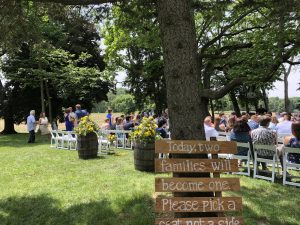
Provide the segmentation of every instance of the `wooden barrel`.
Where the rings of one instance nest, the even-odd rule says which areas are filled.
[[[154,158],[155,160],[155,144],[153,143],[135,143],[134,146],[134,161],[135,169],[141,171],[153,172],[155,169]]]
[[[81,135],[78,135],[77,140],[77,145],[78,155],[80,159],[87,159],[96,158],[98,153],[98,141],[96,133],[92,132],[93,133],[89,133],[85,136]]]

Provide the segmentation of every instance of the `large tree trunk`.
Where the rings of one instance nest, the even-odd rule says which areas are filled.
[[[240,117],[241,115],[240,107],[239,106],[234,92],[232,90],[229,94],[230,99],[233,105],[234,111],[235,111],[237,116]]]
[[[14,128],[14,121],[12,117],[4,117],[4,130],[0,133],[5,134],[15,134],[17,133]]]
[[[164,72],[166,80],[167,94],[167,101],[170,119],[171,136],[173,140],[205,140],[203,122],[205,115],[205,110],[209,106],[199,97],[200,89],[200,79],[197,61],[197,50],[196,35],[193,12],[191,8],[191,1],[187,0],[158,0],[158,16],[162,40],[164,61]],[[211,196],[210,193],[174,193],[175,196]],[[200,213],[196,214],[190,213],[176,213],[176,217],[187,216],[204,216],[208,213]],[[199,176],[209,176],[209,174],[174,174],[174,176],[188,176],[192,177]],[[180,158],[187,158],[196,157],[200,158],[207,157],[206,155],[180,155]],[[176,154],[171,157],[177,157]]]
[[[265,106],[266,111],[269,112],[269,101],[268,96],[266,92],[265,88],[262,88],[263,101]]]
[[[42,79],[40,82],[40,91],[41,97],[40,95],[41,99],[41,112],[45,112],[45,104],[44,89],[44,83]]]
[[[285,112],[290,112],[291,110],[290,106],[290,102],[288,94],[288,78],[290,74],[292,66],[293,65],[289,65],[288,70],[283,66],[284,68],[284,104]]]
[[[49,122],[51,125],[53,120],[52,115],[52,105],[51,98],[49,90],[48,81],[46,81],[45,86],[47,98],[48,104],[48,111],[49,109],[48,114],[49,112],[48,116],[49,118]]]
[[[195,139],[193,140],[205,139],[203,126],[197,126],[203,123],[204,116],[202,103],[199,94],[199,84],[200,84],[198,67],[197,64],[197,48],[195,26],[191,8],[191,1],[187,0],[158,0],[158,14],[160,25],[160,30],[162,38],[165,65],[164,68],[164,72],[166,80],[167,92],[167,101],[169,112],[171,128],[172,139],[182,140]]]

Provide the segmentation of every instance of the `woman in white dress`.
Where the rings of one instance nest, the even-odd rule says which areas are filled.
[[[41,132],[41,135],[44,135],[49,134],[48,124],[48,120],[47,117],[46,117],[44,112],[43,111],[40,115],[39,122],[39,128]]]

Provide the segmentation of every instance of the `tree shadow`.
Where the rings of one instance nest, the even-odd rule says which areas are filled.
[[[296,199],[293,200],[293,193],[290,188],[284,187],[280,185],[278,188],[272,187],[272,189],[267,189],[263,190],[254,188],[242,187],[242,198],[247,200],[247,205],[244,205],[243,210],[244,218],[246,218],[246,223],[251,221],[252,225],[255,220],[255,224],[268,225],[299,225],[299,223],[292,222],[292,220],[296,221],[300,221],[299,211],[296,209],[299,209],[300,200]]]
[[[11,197],[4,200],[0,201],[0,224],[3,225],[78,225],[140,225],[149,225],[154,223],[154,215],[152,212],[152,199],[148,196],[140,196],[134,199],[128,200],[117,206],[113,205],[110,201],[106,200],[77,204],[67,208],[62,208],[59,201],[46,195],[38,195],[40,196],[20,197]]]
[[[38,134],[36,136],[36,143],[27,143],[29,135],[30,134],[20,134],[2,135],[1,133],[0,138],[0,146],[14,147],[16,148],[31,147],[48,144],[49,144],[50,147],[50,143],[51,137],[47,135],[42,136]]]

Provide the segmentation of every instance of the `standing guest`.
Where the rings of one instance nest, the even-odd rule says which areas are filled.
[[[39,129],[41,133],[41,135],[46,135],[50,133],[48,127],[48,120],[46,116],[45,117],[45,112],[41,112],[40,114],[39,123],[38,121],[39,125]]]
[[[71,114],[70,110],[68,107],[66,110],[65,108],[64,120],[65,118],[65,123],[66,131],[73,131],[74,125],[74,121],[72,121],[71,117],[70,113]]]
[[[274,131],[276,130],[276,127],[278,123],[277,117],[276,116],[272,116],[271,119],[271,120],[270,124],[268,128]]]
[[[213,126],[212,121],[211,123],[211,118],[212,117],[208,116],[204,119],[204,127],[206,139],[208,142],[210,139],[211,138],[215,138],[219,136],[217,131],[216,130]]]
[[[35,143],[35,131],[36,123],[37,123],[35,119],[35,110],[31,110],[30,113],[30,114],[27,118],[27,129],[29,133],[29,136],[28,143]]]
[[[76,121],[77,123],[76,119],[76,115],[73,111],[73,108],[72,107],[68,107],[69,111],[70,109],[69,118],[70,120],[74,125],[75,126]]]
[[[81,109],[81,105],[79,104],[78,103],[75,107],[76,109],[75,113],[76,117],[76,124],[79,124],[81,118],[85,116],[87,116],[87,111],[83,109]]]
[[[287,113],[283,114],[283,120],[282,122],[277,124],[276,126],[277,134],[290,134],[291,136],[292,132],[292,128],[291,130],[292,124],[291,119],[291,115]]]
[[[116,117],[115,120],[115,124],[114,122],[110,128],[112,130],[116,130],[116,125],[119,118],[122,118],[120,117]]]
[[[164,119],[160,119],[158,123],[158,128],[156,128],[156,130],[162,138],[168,138],[168,135],[165,129],[167,125],[167,120],[163,118]]]
[[[259,123],[260,127],[254,130],[252,130],[251,135],[252,140],[253,144],[270,145],[275,145],[277,140],[277,138],[276,133],[275,133],[270,129],[268,128],[271,121],[271,118],[268,116],[262,116]],[[258,149],[258,156],[261,157],[271,159],[273,158],[273,152],[271,152],[268,150],[262,150]],[[263,171],[264,170],[268,170],[267,169],[266,163],[262,162],[261,162]]]
[[[257,129],[259,126],[258,120],[259,120],[257,116],[257,115],[254,114],[254,116],[253,114],[248,122],[248,124],[251,129],[252,130]]]
[[[285,146],[295,148],[300,148],[300,122],[296,122],[292,124],[292,136],[286,137],[284,142]],[[288,156],[288,161],[295,163],[300,164],[300,150],[299,153],[289,153]]]
[[[108,109],[108,114],[107,112],[106,118],[109,119],[109,125],[111,128],[113,124],[113,120],[112,109]]]
[[[264,107],[263,109],[263,107],[261,104],[259,108],[257,108],[256,113],[259,115],[263,115],[268,112],[267,111]]]

